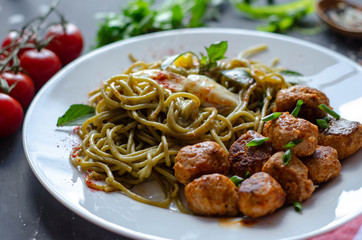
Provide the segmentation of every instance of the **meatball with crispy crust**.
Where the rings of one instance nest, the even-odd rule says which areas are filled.
[[[338,159],[341,160],[346,158],[357,152],[362,146],[362,127],[361,123],[354,121],[350,121],[342,118],[338,120],[332,118],[329,122],[329,127],[320,131],[318,142],[319,145],[330,146],[336,149],[338,153]]]
[[[302,161],[293,154],[291,159],[288,164],[285,165],[283,162],[283,156],[284,152],[281,151],[274,154],[263,166],[262,171],[270,174],[282,187],[286,194],[286,204],[294,203],[296,201],[301,202],[309,198],[315,189],[313,182],[308,178],[308,168],[304,165]]]
[[[299,157],[305,157],[311,155],[315,150],[317,146],[318,140],[318,127],[306,120],[301,118],[296,118],[292,115],[285,111],[281,116],[276,119],[271,120],[267,122],[264,126],[263,132],[265,136],[269,137],[272,143],[274,148],[278,151],[282,151],[286,150],[285,145],[294,140],[303,140],[301,142],[292,148],[293,152]]]
[[[297,100],[303,100],[303,104],[299,113],[298,116],[299,117],[306,119],[314,123],[316,119],[323,118],[327,116],[326,112],[325,112],[317,107],[321,104],[324,104],[329,107],[329,100],[327,96],[322,92],[316,89],[306,86],[296,85],[289,88],[283,89],[278,92],[276,98],[276,106],[275,111],[280,112],[292,112],[296,106]]]
[[[274,150],[270,141],[267,141],[262,144],[257,146],[247,147],[246,145],[251,141],[255,139],[260,139],[265,137],[253,130],[249,130],[244,134],[237,139],[231,146],[229,150],[230,171],[233,175],[237,175],[244,178],[247,172],[251,174],[261,171],[262,167],[267,160],[271,157],[274,152]]]
[[[186,146],[180,149],[175,159],[175,166],[174,164],[175,175],[178,181],[184,184],[191,182],[192,180],[205,174],[216,173],[227,174],[229,170],[230,164],[228,160],[228,155],[224,149],[217,143],[212,141],[205,141],[197,144]]]
[[[190,183],[186,185],[185,190],[185,194],[186,200],[190,209],[195,213],[199,215],[212,216],[234,216],[238,213],[237,202],[238,196],[237,192],[237,188],[233,182],[227,177],[221,174],[216,173],[212,174],[204,175],[199,178],[195,179]]]
[[[238,203],[239,210],[245,215],[251,217],[258,217],[266,215],[272,213],[279,208],[284,205],[286,195],[280,184],[272,177],[267,173],[263,172],[259,172],[254,174],[249,178],[243,181],[240,186],[238,190],[238,194],[239,198]]]
[[[307,166],[309,175],[309,177],[313,182],[315,184],[326,182],[337,176],[341,170],[341,164],[338,159],[338,155],[337,151],[333,148],[328,146],[317,146],[316,150],[312,155],[302,159],[303,163]]]

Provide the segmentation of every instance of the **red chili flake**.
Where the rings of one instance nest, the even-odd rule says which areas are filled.
[[[77,134],[79,132],[80,128],[80,126],[78,126],[73,129],[73,133]]]
[[[168,54],[169,56],[174,55],[176,54],[176,50],[174,49],[168,49]]]

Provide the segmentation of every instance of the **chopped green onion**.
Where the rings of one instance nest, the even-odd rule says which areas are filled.
[[[263,119],[262,117],[262,121],[267,122],[267,121],[275,119],[279,117],[282,113],[280,112],[275,112],[271,114],[267,116],[266,115]]]
[[[304,76],[300,73],[295,71],[289,70],[284,70],[280,71],[280,74],[284,76],[285,75],[300,76]]]
[[[239,184],[245,179],[236,175],[233,176],[229,179],[237,186],[241,185]]]
[[[245,175],[245,178],[249,178],[251,174],[250,173],[248,170]]]
[[[318,107],[330,115],[338,120],[339,118],[340,120],[340,115],[338,114],[330,108],[324,104],[320,104]]]
[[[297,116],[299,113],[301,109],[302,104],[303,106],[304,101],[300,99],[297,101],[297,103],[295,108],[292,112],[291,115],[293,115],[294,117],[298,117]]]
[[[326,128],[325,129],[329,128],[329,125],[327,120],[323,119],[316,119],[317,125],[322,128]]]
[[[296,202],[293,203],[294,210],[297,212],[301,212],[303,208],[301,203],[296,201]]]
[[[284,153],[282,158],[284,166],[285,165],[287,165],[290,161],[292,157],[292,151],[289,147],[289,149],[284,152],[286,153]]]
[[[247,147],[258,146],[264,143],[270,138],[267,137],[263,137],[265,138],[259,138],[251,140],[246,146],[247,146]]]
[[[282,147],[286,148],[289,148],[294,147],[304,141],[302,140],[304,139],[296,139],[292,141],[291,141]]]

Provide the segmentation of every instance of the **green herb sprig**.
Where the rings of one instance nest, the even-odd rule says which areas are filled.
[[[301,212],[302,212],[303,207],[301,203],[297,201],[293,203],[293,207],[295,211],[300,213]]]
[[[286,150],[282,157],[283,163],[285,165],[287,165],[290,161],[292,157],[292,149],[290,148]]]
[[[299,113],[304,102],[303,100],[299,99],[296,104],[296,106],[294,110],[292,111],[291,115],[294,115],[292,116],[297,117]]]
[[[292,157],[293,154],[292,147],[294,147],[304,141],[302,140],[304,139],[295,139],[295,140],[288,142],[285,146],[284,144],[283,148],[288,148],[285,152],[282,157],[283,163],[285,165],[287,165],[290,161]]]
[[[340,119],[340,115],[338,114],[329,107],[324,104],[320,104],[318,107],[327,113],[331,116],[337,119],[337,120]]]
[[[271,114],[266,116],[263,118],[262,117],[262,121],[266,122],[277,118],[283,113],[280,112],[275,112]]]
[[[263,138],[257,138],[250,141],[245,145],[248,147],[258,146],[263,144],[270,139],[268,138],[270,137],[265,137]]]
[[[291,141],[282,147],[286,148],[290,148],[294,147],[304,141],[302,140],[304,139],[296,139],[292,141]]]
[[[200,53],[201,57],[194,53],[195,52],[187,51],[180,54],[174,55],[167,58],[161,63],[161,69],[166,69],[180,57],[188,53],[193,54],[198,60],[200,64],[199,73],[202,74],[209,71],[212,71],[212,68],[216,67],[218,61],[224,59],[225,59],[225,54],[227,50],[228,46],[228,42],[226,41],[219,41],[221,42],[212,43],[209,47],[205,47],[207,54],[207,55]]]
[[[229,179],[238,187],[239,187],[241,183],[241,182],[245,179],[236,175],[233,176]]]
[[[82,125],[85,120],[95,115],[95,108],[91,106],[82,104],[74,104],[69,107],[69,108],[65,113],[64,115],[58,118],[57,125],[58,127],[63,126],[77,126]]]
[[[317,125],[321,128],[327,129],[329,128],[329,124],[330,118],[326,117],[327,118],[320,119],[316,119],[316,121]]]
[[[261,31],[276,32],[284,32],[290,29],[299,23],[305,16],[314,12],[315,10],[315,0],[298,0],[290,1],[286,3],[282,4],[275,4],[269,0],[267,5],[251,4],[257,1],[246,0],[242,1],[238,0],[232,0],[233,5],[244,15],[252,19],[257,20],[264,20],[268,23],[257,26],[257,29]],[[315,29],[315,23],[314,26]]]
[[[191,28],[205,26],[208,21],[214,20],[214,16],[220,15],[219,3],[215,3],[211,0],[200,0],[196,1],[192,0],[165,0],[162,5],[155,7],[154,5],[154,1],[140,0],[129,0],[126,6],[118,13],[101,13],[97,15],[99,28],[98,27],[95,49],[113,42],[148,33],[183,28]]]

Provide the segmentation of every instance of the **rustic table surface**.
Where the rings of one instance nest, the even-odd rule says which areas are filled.
[[[16,133],[9,137],[0,140],[0,239],[108,239],[128,239],[103,229],[78,216],[59,203],[39,182],[31,170],[24,153],[22,139],[22,129],[19,129]],[[128,1],[104,0],[83,0],[65,1],[60,2],[59,7],[70,21],[78,25],[84,35],[85,43],[84,54],[90,51],[92,45],[94,45],[97,27],[97,22],[95,18],[96,13],[103,12],[116,11],[125,5]],[[9,29],[18,29],[28,20],[40,14],[52,3],[48,0],[0,0],[0,39],[4,39]],[[362,41],[337,35],[322,26],[322,31],[312,35],[304,35],[295,29],[284,34],[312,42],[336,51],[361,64],[362,64]],[[223,9],[223,13],[218,21],[209,23],[208,27],[223,27],[247,29],[255,29],[257,23],[242,17],[230,6],[226,5]]]

